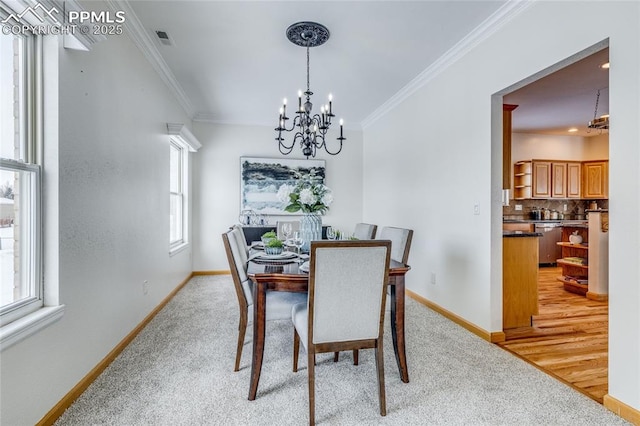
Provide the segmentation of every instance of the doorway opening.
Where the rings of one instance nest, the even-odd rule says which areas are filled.
[[[501,116],[505,105],[509,115],[502,140],[493,139],[494,160],[498,162],[497,150],[502,152],[503,203],[500,228],[516,227],[527,232],[540,233],[538,281],[538,313],[532,315],[530,326],[504,329],[506,341],[500,345],[601,403],[608,389],[608,171],[609,146],[608,128],[589,128],[588,122],[602,123],[600,116],[608,113],[608,68],[600,67],[609,60],[607,39],[495,94],[493,99],[494,129],[497,115]],[[582,238],[584,243],[575,244],[569,241],[571,235]],[[494,217],[494,240],[498,234],[498,219]],[[594,185],[600,185],[599,192],[594,192]],[[600,174],[598,183],[594,174]]]

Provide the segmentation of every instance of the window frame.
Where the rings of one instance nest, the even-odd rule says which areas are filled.
[[[58,38],[24,33],[25,42],[23,47],[22,78],[25,83],[20,94],[22,101],[20,105],[22,116],[27,118],[20,124],[21,136],[24,140],[21,147],[20,158],[3,159],[2,163],[10,169],[14,166],[13,162],[20,163],[30,173],[34,173],[36,213],[37,226],[31,234],[38,240],[35,246],[37,250],[36,269],[37,288],[40,293],[32,302],[18,309],[8,309],[0,322],[0,353],[60,319],[64,314],[64,305],[59,303],[57,277],[45,280],[45,234],[45,226],[46,218],[44,189],[46,170],[42,167],[44,160],[44,137],[46,124],[43,117],[46,103],[52,107],[58,103],[51,99],[57,99],[57,88],[52,87],[56,82],[47,83],[52,85],[47,91],[52,93],[48,101],[44,98],[45,86],[45,62],[51,67],[57,67]],[[7,17],[9,12],[4,4],[0,2],[0,16]]]
[[[33,288],[33,293],[28,297],[4,306],[0,306],[0,325],[4,326],[33,312],[44,306],[44,289],[42,272],[43,268],[42,263],[42,189],[41,167],[36,164],[31,164],[8,159],[0,158],[0,166],[1,170],[28,173],[33,176],[29,181],[31,188],[29,192],[29,199],[25,202],[30,204],[28,215],[21,220],[21,227],[26,226],[25,232],[29,242],[28,247],[20,252],[20,262],[22,267],[27,261],[29,278],[27,285]],[[26,193],[21,187],[20,194]]]
[[[42,173],[38,153],[41,145],[42,101],[41,90],[43,42],[42,36],[28,34],[18,36],[23,39],[21,44],[22,56],[20,60],[19,78],[22,84],[18,93],[20,117],[18,126],[21,142],[19,159],[0,158],[0,165],[4,171],[26,173],[34,177],[27,179],[32,183],[29,193],[29,199],[25,201],[29,207],[28,216],[22,218],[30,224],[21,237],[27,236],[29,246],[23,251],[24,242],[21,246],[20,261],[22,267],[28,261],[28,286],[33,288],[33,293],[26,298],[0,307],[0,326],[3,327],[44,307],[43,263],[42,212]]]
[[[171,183],[173,178],[172,173],[176,173],[175,178],[178,186],[176,191],[172,191],[171,184],[169,190],[169,213],[170,217],[169,222],[169,250],[170,254],[175,254],[188,246],[188,201],[189,197],[188,190],[188,172],[189,168],[188,159],[189,148],[176,137],[171,137],[169,145],[170,151],[170,159],[172,154],[171,150],[176,149],[179,155],[177,167],[177,171],[171,170],[171,160],[170,163],[169,178]],[[172,210],[171,206],[172,202],[172,197],[178,197],[180,201],[179,205],[178,214],[179,218],[176,231],[180,230],[178,238],[171,240],[172,230],[172,219],[171,221]]]

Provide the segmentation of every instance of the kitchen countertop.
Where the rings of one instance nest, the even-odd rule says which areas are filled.
[[[588,224],[588,220],[584,219],[568,219],[558,220],[560,219],[552,220],[544,220],[522,219],[503,219],[503,223],[526,223],[543,224],[548,223],[565,225],[582,224]]]
[[[510,237],[508,238],[515,237],[541,237],[543,233],[535,232],[515,231],[503,231],[503,237]]]

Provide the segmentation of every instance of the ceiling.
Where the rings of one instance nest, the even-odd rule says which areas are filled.
[[[366,118],[507,2],[503,1],[429,1],[128,1],[130,6],[186,96],[196,118],[225,123],[276,125],[283,97],[295,102],[299,88],[304,91],[306,83],[306,49],[290,43],[285,34],[287,27],[298,21],[315,21],[324,25],[330,30],[330,38],[325,44],[310,50],[310,80],[315,109],[327,102],[328,93],[333,93],[333,108],[336,118],[344,117],[346,127],[359,126]],[[154,30],[166,31],[174,45],[166,46],[159,42]]]
[[[527,133],[563,135],[595,136],[602,132],[587,128],[588,121],[593,120],[598,89],[600,92],[597,115],[609,114],[609,70],[601,68],[602,64],[609,62],[609,49],[606,48],[573,63],[504,96],[503,103],[518,105],[512,115],[512,130],[516,133]],[[577,128],[578,132],[568,132],[569,128]]]
[[[479,28],[503,6],[507,7],[507,1],[308,1],[124,1],[139,22],[141,32],[148,37],[147,56],[159,58],[163,72],[190,115],[196,120],[242,124],[276,125],[279,109],[285,96],[293,104],[299,89],[306,89],[306,50],[287,41],[285,31],[289,25],[301,21],[316,21],[326,26],[331,34],[326,44],[310,50],[310,83],[316,110],[333,93],[333,110],[338,118],[344,118],[346,127],[358,128],[381,106],[409,84],[468,35]],[[598,114],[608,112],[608,76],[597,67],[603,56],[594,55],[513,92],[505,96],[505,102],[521,105],[513,113],[513,130],[519,132],[566,134],[570,126],[586,128],[586,122],[593,118],[596,90],[603,89]],[[159,29],[170,36],[171,45],[162,44],[156,34]]]

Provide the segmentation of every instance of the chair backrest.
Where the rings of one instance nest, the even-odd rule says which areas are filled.
[[[372,224],[362,223],[357,223],[355,227],[354,237],[360,240],[367,240],[374,239],[376,234],[377,226]]]
[[[395,260],[404,264],[408,263],[409,254],[413,235],[413,230],[403,228],[391,227],[383,227],[378,238],[385,240],[391,240],[392,243],[391,248],[391,259]]]
[[[249,246],[247,245],[246,238],[244,231],[244,229],[241,225],[237,224],[235,224],[229,229],[235,229],[238,231],[235,235],[238,242],[239,247],[244,248],[245,254],[248,259],[249,251]]]
[[[241,230],[234,228],[221,235],[222,237],[231,273],[239,303],[242,305],[248,306],[253,304],[253,282],[248,278],[247,271],[247,256],[244,248],[246,245],[244,241],[244,237]]]
[[[299,231],[300,227],[300,221],[277,221],[276,224],[276,231],[278,239],[283,240],[285,239],[284,234],[282,231],[282,225],[286,223],[290,223],[292,228],[291,233],[289,237],[292,237],[294,234],[294,232]]]
[[[354,241],[312,241],[310,254],[309,307],[309,321],[308,336],[313,344],[332,342],[377,339],[382,336],[387,283],[388,283],[391,242],[380,240]]]

